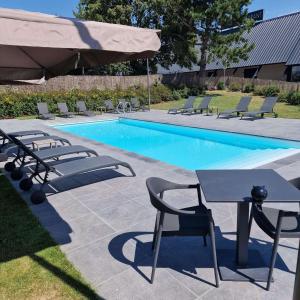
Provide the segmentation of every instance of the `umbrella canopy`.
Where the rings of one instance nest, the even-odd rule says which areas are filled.
[[[0,80],[20,80],[37,79],[44,76],[48,78],[65,74],[69,71],[81,67],[94,67],[103,64],[150,57],[154,55],[159,49],[161,44],[158,35],[158,30],[145,29],[128,26],[67,18],[63,18],[45,14],[9,9],[0,8]]]

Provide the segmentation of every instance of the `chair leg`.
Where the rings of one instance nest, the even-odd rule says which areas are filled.
[[[253,206],[251,206],[250,217],[249,217],[248,232],[248,239],[250,238],[251,228],[252,228],[253,216]]]
[[[155,226],[153,235],[152,248],[152,252],[154,250],[155,246],[156,237],[157,235],[156,226]]]
[[[216,252],[215,235],[214,230],[214,226],[211,222],[210,227],[210,236],[212,251],[213,259],[214,269],[215,279],[216,287],[219,287],[219,281],[218,270],[217,257]]]
[[[158,257],[160,245],[161,238],[162,232],[162,226],[160,226],[158,231],[157,233],[155,245],[154,255],[154,259],[152,269],[151,279],[151,283],[153,283],[154,279],[155,273]]]
[[[207,243],[206,236],[203,236],[203,241],[205,248],[207,245]]]
[[[270,268],[268,276],[267,287],[265,288],[269,291],[272,278],[273,270],[275,265],[277,254],[278,247],[279,241],[279,236],[276,236],[273,247],[271,259]]]

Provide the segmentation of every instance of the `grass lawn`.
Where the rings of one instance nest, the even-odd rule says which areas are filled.
[[[238,102],[241,96],[247,95],[241,92],[219,91],[209,91],[206,93],[214,96],[210,106],[216,107],[220,110],[229,109],[234,108]],[[275,112],[278,113],[278,117],[283,118],[300,119],[300,106],[289,105],[285,103],[278,102],[275,107]],[[182,106],[184,102],[184,98],[183,100],[165,102],[157,104],[151,105],[151,108],[155,109],[159,109],[168,110],[169,108]],[[249,105],[249,110],[254,110],[259,109],[262,103],[263,98],[259,96],[253,96],[250,106]],[[195,103],[195,107],[201,100],[201,98],[198,98]]]
[[[13,299],[99,299],[92,289],[84,280],[80,274],[72,265],[51,238],[45,229],[40,225],[38,221],[24,202],[10,184],[4,175],[0,174],[0,284],[0,299],[6,300]]]

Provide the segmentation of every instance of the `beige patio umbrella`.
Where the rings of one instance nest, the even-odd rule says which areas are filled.
[[[52,77],[65,74],[71,70],[81,67],[93,67],[104,64],[142,58],[148,58],[154,55],[159,49],[161,44],[158,35],[158,30],[145,29],[121,25],[58,17],[40,13],[35,13],[19,10],[0,8],[0,80],[27,80]]]

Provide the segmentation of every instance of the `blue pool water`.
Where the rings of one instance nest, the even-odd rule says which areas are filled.
[[[190,170],[203,169],[229,169],[234,168],[238,169],[249,168],[253,168],[290,155],[300,152],[300,142],[268,138],[210,130],[188,127],[171,125],[121,118],[116,120],[55,126],[59,130],[106,144],[111,145],[132,152]]]

